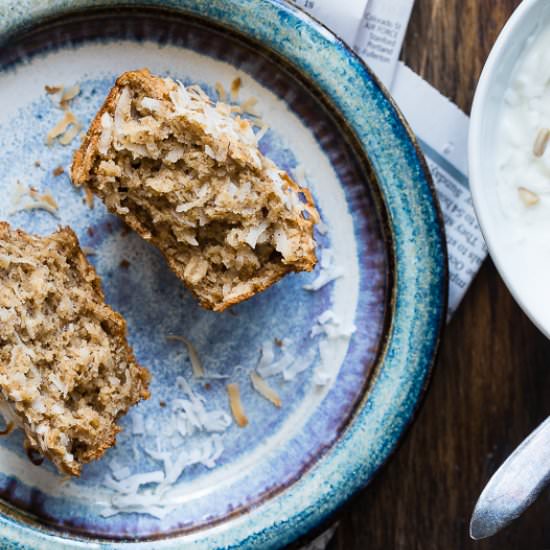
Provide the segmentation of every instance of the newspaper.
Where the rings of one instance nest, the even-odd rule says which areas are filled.
[[[354,49],[367,63],[386,87],[391,88],[399,55],[414,2],[414,0],[369,0],[354,41]]]

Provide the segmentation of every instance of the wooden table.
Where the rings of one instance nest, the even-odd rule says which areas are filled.
[[[442,550],[471,549],[526,550],[550,548],[550,495],[546,494],[520,519],[494,538],[476,543],[468,539],[469,518],[480,491],[493,472],[524,437],[550,413],[550,342],[539,333],[515,303],[498,275],[492,262],[488,259],[473,283],[456,315],[449,325],[428,394],[415,423],[395,455],[371,485],[342,511],[340,527],[330,550]],[[404,61],[468,113],[477,80],[494,40],[519,0],[417,0],[403,51]]]

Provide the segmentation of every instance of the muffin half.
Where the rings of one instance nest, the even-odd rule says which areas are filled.
[[[219,311],[244,300],[265,289],[291,271],[311,271],[316,262],[313,228],[318,216],[309,191],[301,188],[259,151],[256,136],[249,121],[233,113],[229,105],[212,102],[198,86],[187,87],[170,79],[152,76],[147,70],[124,73],[119,78],[93,122],[80,149],[75,156],[72,168],[73,183],[85,186],[102,199],[110,211],[118,215],[145,239],[159,248],[173,271],[196,296],[204,307]]]

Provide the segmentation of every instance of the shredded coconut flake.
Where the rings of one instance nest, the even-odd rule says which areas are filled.
[[[53,210],[58,210],[58,205],[56,201],[53,196],[49,193],[45,193],[39,197],[39,201],[40,200],[50,206]]]
[[[230,89],[231,95],[231,101],[236,102],[238,98],[239,93],[242,83],[242,79],[239,77],[237,77],[232,81]]]
[[[526,207],[532,207],[540,202],[540,196],[528,189],[524,187],[518,187],[518,193],[521,200]]]
[[[261,395],[268,400],[274,405],[279,408],[281,407],[282,403],[280,398],[276,391],[272,389],[264,379],[255,372],[251,372],[250,375],[252,385],[255,390]]]
[[[131,476],[131,469],[127,466],[116,464],[110,464],[111,471],[114,479],[119,481],[123,479],[127,478]]]
[[[321,386],[325,386],[329,384],[331,382],[332,378],[330,374],[324,370],[320,369],[317,369],[314,374],[314,381],[316,385]]]
[[[242,102],[240,106],[243,112],[254,115],[256,114],[253,108],[255,107],[258,102],[257,98],[253,97],[251,97],[246,100]]]
[[[13,199],[14,208],[11,212],[12,214],[20,211],[43,210],[53,215],[53,216],[58,217],[58,204],[52,195],[48,192],[41,194],[31,187],[26,188],[19,182],[17,182],[16,192]],[[27,196],[29,200],[22,204],[21,203],[23,197]]]
[[[74,114],[70,111],[66,111],[62,119],[49,131],[47,135],[46,142],[48,145],[52,145],[54,140],[66,132],[70,125],[77,125],[77,120]]]
[[[261,222],[259,225],[250,229],[244,240],[254,250],[258,241],[261,236],[269,226],[269,222]]]
[[[62,145],[67,146],[75,139],[82,128],[81,124],[75,123],[60,137],[59,142]]]
[[[13,405],[1,398],[0,399],[0,414],[3,418],[6,424],[7,434],[13,430],[13,427],[21,428],[22,424],[17,414]]]
[[[273,376],[282,373],[292,364],[294,360],[291,354],[284,349],[281,356],[277,361],[273,361],[273,360],[269,363],[261,361],[257,368],[257,372],[263,377],[265,378]]]
[[[212,148],[208,145],[205,145],[205,153],[210,157],[214,159],[216,159],[216,155]]]
[[[70,101],[80,94],[80,85],[74,85],[68,88],[64,88],[59,102],[61,107],[64,108],[67,106]]]
[[[265,124],[262,124],[260,128],[260,129],[256,135],[256,140],[258,144],[268,131],[269,130],[269,126]]]
[[[193,374],[196,378],[207,379],[225,379],[229,378],[229,375],[214,373],[208,373],[203,366],[197,351],[191,342],[186,338],[182,336],[168,336],[166,340],[181,341],[186,345],[192,366]]]
[[[312,328],[309,336],[314,337],[322,334],[328,336],[329,339],[335,339],[345,337],[349,337],[355,333],[356,329],[354,324],[344,326],[342,322],[335,314],[332,310],[327,310],[317,318],[316,323]]]
[[[46,211],[51,214],[55,217],[58,217],[57,210],[51,207],[49,204],[37,201],[36,202],[25,204],[13,212],[25,211],[40,210]]]
[[[138,513],[147,514],[159,519],[162,519],[172,512],[175,507],[167,507],[151,505],[150,503],[150,499],[145,496],[136,494],[123,499],[113,497],[113,506],[106,506],[100,513],[101,517],[108,518],[121,513]],[[154,502],[158,501],[157,497]]]
[[[305,356],[301,356],[296,358],[288,367],[284,369],[283,373],[283,377],[285,381],[290,381],[295,379],[297,375],[306,370],[312,365],[315,359],[316,353],[316,348],[310,348]]]
[[[219,101],[224,102],[226,102],[227,98],[227,94],[225,89],[221,83],[216,81],[215,85],[215,89],[218,96]]]
[[[93,209],[94,205],[94,196],[92,192],[89,188],[86,187],[84,191],[85,191],[85,201],[87,205],[90,209]]]
[[[186,345],[191,363],[192,367],[193,375],[197,378],[204,378],[206,374],[196,349],[190,341],[186,338],[182,336],[177,336],[168,336],[166,340],[178,341],[182,342]]]
[[[66,396],[68,392],[68,388],[66,384],[62,382],[58,376],[54,373],[49,373],[48,378],[53,385],[64,397]]]
[[[331,249],[325,249],[322,254],[320,265],[320,271],[315,280],[311,283],[303,286],[304,290],[315,291],[319,290],[331,282],[345,275],[342,267],[334,265],[334,255]]]
[[[98,149],[101,154],[106,155],[109,148],[112,142],[113,130],[114,123],[112,117],[106,112],[100,118],[102,131],[98,143]]]
[[[177,385],[189,398],[189,400],[179,399],[173,400],[172,405],[174,411],[180,415],[180,419],[184,422],[184,426],[179,425],[180,433],[184,436],[194,432],[196,430],[210,432],[224,432],[231,423],[230,417],[224,411],[215,409],[207,412],[204,406],[205,399],[199,396],[193,392],[188,382],[182,377],[177,377]]]
[[[64,409],[60,404],[56,403],[54,403],[51,408],[52,413],[57,415],[62,414],[64,413]]]
[[[174,146],[166,155],[164,159],[164,160],[168,162],[175,163],[182,158],[183,158],[184,152],[184,151],[183,147],[179,146]]]
[[[162,106],[162,105],[161,101],[153,98],[148,97],[144,97],[141,101],[141,105],[145,108],[153,112],[157,112],[161,110]]]
[[[31,403],[31,407],[36,411],[41,414],[46,412],[46,407],[42,399],[38,398]],[[47,431],[47,426],[39,426],[36,430],[38,434],[39,432],[39,428],[45,427]]]
[[[238,384],[234,383],[226,385],[231,410],[236,422],[239,427],[246,427],[248,424],[248,419],[244,412],[240,396],[240,390]]]
[[[45,90],[48,95],[53,95],[59,93],[64,88],[61,86],[55,86],[45,85]]]
[[[117,492],[125,494],[136,494],[140,486],[155,483],[160,483],[164,481],[165,477],[164,471],[159,470],[143,473],[138,473],[117,482],[114,478],[107,476],[104,481],[104,485],[112,489]]]
[[[264,369],[268,367],[273,361],[275,356],[273,344],[273,340],[269,339],[262,344],[260,359],[257,368],[260,373]]]
[[[330,370],[331,360],[331,350],[332,344],[327,340],[321,340],[319,344],[320,362],[314,373],[314,381],[317,385],[322,386],[328,385],[333,380],[333,376]]]
[[[322,235],[326,235],[328,232],[328,226],[321,220],[320,219],[316,226],[317,231]]]
[[[162,518],[172,512],[178,505],[175,496],[181,489],[181,485],[176,484],[186,469],[191,466],[201,464],[208,468],[213,468],[223,452],[224,448],[222,435],[214,434],[206,439],[194,441],[191,447],[179,447],[174,451],[160,450],[160,441],[157,437],[158,450],[144,449],[147,455],[152,459],[162,464],[163,470],[158,470],[133,475],[117,481],[110,477],[105,478],[104,485],[113,491],[110,505],[105,506],[101,513],[102,517],[108,517],[116,514],[136,512]]]

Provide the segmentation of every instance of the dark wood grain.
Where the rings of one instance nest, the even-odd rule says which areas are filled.
[[[396,454],[372,484],[343,510],[339,529],[330,550],[448,550],[478,548],[483,550],[536,549],[550,548],[550,496],[547,492],[524,516],[491,540],[474,543],[468,537],[468,523],[476,499],[490,476],[516,445],[550,413],[550,342],[538,332],[514,302],[491,262],[487,261],[474,282],[455,317],[449,325],[429,392],[416,421]],[[417,0],[403,51],[403,60],[468,113],[482,65],[499,31],[519,1],[515,0]]]

